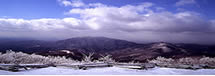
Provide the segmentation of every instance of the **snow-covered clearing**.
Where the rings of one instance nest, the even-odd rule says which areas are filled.
[[[0,75],[146,75],[144,74],[151,75],[173,75],[171,74],[178,75],[191,75],[189,74],[198,75],[215,75],[215,69],[209,69],[191,70],[183,69],[165,68],[160,68],[158,67],[146,70],[139,70],[123,68],[115,67],[98,68],[94,68],[86,70],[82,70],[70,68],[62,67],[50,67],[46,68],[38,69],[24,71],[18,72],[12,72],[0,70]]]

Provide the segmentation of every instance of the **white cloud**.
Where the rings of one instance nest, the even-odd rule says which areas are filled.
[[[178,3],[177,1],[175,5],[177,6],[181,6],[191,4],[196,4],[196,1],[194,0],[179,0]]]
[[[144,38],[144,40],[149,41],[157,40],[157,41],[161,40],[170,41],[176,41],[197,42],[209,42],[210,38],[214,38],[215,36],[207,32],[215,32],[215,31],[211,29],[212,25],[210,21],[206,20],[203,19],[199,13],[187,11],[180,12],[174,13],[167,11],[163,10],[159,11],[153,10],[150,8],[158,8],[152,3],[143,3],[139,5],[127,5],[119,7],[109,6],[107,6],[103,4],[89,8],[79,9],[80,8],[74,9],[72,9],[68,12],[71,14],[80,14],[83,22],[84,20],[86,25],[90,25],[95,28],[102,33],[107,32],[113,32],[118,35],[125,38],[134,39],[139,39]],[[208,37],[209,40],[201,40],[203,36]],[[170,39],[166,38],[168,37],[173,37]]]
[[[74,8],[68,11],[69,15],[79,14],[81,18],[74,18],[70,17],[61,19],[54,19],[50,18],[38,19],[27,20],[23,19],[16,19],[0,18],[0,36],[18,36],[35,37],[60,38],[68,38],[78,36],[103,36],[107,37],[124,39],[131,40],[141,40],[149,42],[152,41],[159,41],[182,42],[180,41],[189,42],[198,42],[213,43],[211,39],[215,38],[213,34],[215,31],[215,20],[204,20],[201,15],[195,12],[191,12],[189,11],[173,13],[166,10],[152,3],[147,2],[145,3],[141,3],[138,5],[126,5],[118,7],[114,6],[107,5],[99,3],[92,3],[84,6],[88,6],[90,7]],[[152,10],[153,7],[156,10]]]
[[[80,8],[72,9],[68,12],[71,14],[80,14],[80,15],[85,23],[85,24],[89,25],[93,28],[99,30],[97,29],[106,30],[111,30],[116,29],[124,31],[150,31],[169,32],[203,32],[207,31],[210,26],[208,25],[208,21],[203,20],[199,14],[194,12],[190,12],[188,11],[184,12],[172,13],[167,11],[163,11],[157,12],[153,10],[149,9],[154,5],[151,3],[142,3],[142,4],[134,6],[135,5],[128,5],[119,7],[109,6],[99,6],[92,8],[78,9]]]
[[[47,18],[43,18],[45,19],[34,19],[30,20],[18,19],[0,19],[0,27],[3,29],[0,29],[0,30],[4,29],[8,29],[13,28],[13,29],[7,31],[21,30],[25,30],[40,31],[49,31],[63,29],[74,28],[76,29],[81,26],[81,24],[80,20],[73,18],[56,19]]]
[[[82,7],[86,5],[80,0],[70,0],[72,1],[66,0],[58,0],[59,2],[65,6],[79,7]]]

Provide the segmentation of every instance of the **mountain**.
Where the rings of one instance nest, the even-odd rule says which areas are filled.
[[[5,52],[7,50],[20,51],[28,53],[34,52],[45,51],[52,49],[53,48],[49,47],[46,46],[51,44],[51,42],[44,41],[38,40],[12,40],[10,41],[1,41],[0,46],[1,46],[0,49],[1,52]]]
[[[123,40],[109,38],[103,37],[75,37],[77,38],[72,38],[63,40],[53,41],[30,40],[9,40],[5,41],[5,38],[2,42],[0,39],[0,48],[1,52],[5,52],[5,50],[11,49],[14,51],[20,51],[28,53],[34,53],[42,55],[43,55],[64,56],[73,58],[74,59],[81,60],[84,54],[94,53],[93,57],[96,58],[102,57],[100,56],[110,54],[115,60],[123,62],[136,61],[140,61],[144,62],[148,59],[152,59],[157,57],[160,56],[174,58],[178,58],[194,56],[206,56],[215,57],[215,45],[207,45],[187,44],[177,44],[162,42],[153,43],[145,44],[140,44]]]
[[[107,52],[119,49],[123,49],[126,48],[141,45],[136,43],[123,40],[107,38],[105,37],[75,37],[77,38],[64,39],[66,40],[52,41],[53,42],[49,41],[33,40],[28,40],[12,41],[4,42],[0,43],[0,50],[2,50],[2,51],[10,49],[16,51],[33,52],[48,51],[65,50],[82,49],[89,52]]]
[[[72,38],[64,40],[57,41],[55,45],[55,47],[58,47],[58,49],[65,49],[70,50],[75,48],[82,49],[92,52],[107,52],[119,49],[125,49],[123,48],[133,47],[139,45],[139,44],[123,40],[115,39],[108,38],[104,37],[79,37],[75,38]]]
[[[125,49],[125,48],[141,46],[144,44],[138,44],[136,43],[123,40],[107,38],[105,37],[75,37],[77,38],[72,38],[63,40],[55,41],[50,41],[32,40],[19,40],[13,41],[7,40],[9,41],[0,43],[0,50],[3,52],[10,49],[14,51],[20,51],[28,53],[34,53],[42,55],[47,55],[60,56],[73,57],[71,58],[76,59],[80,60],[82,58],[83,54],[94,53],[95,53],[94,57],[100,57],[100,54],[104,54],[115,50]]]
[[[160,42],[156,43],[147,44],[143,47],[133,48],[128,48],[120,50],[119,50],[112,52],[111,53],[116,60],[119,61],[125,62],[132,61],[146,61],[147,59],[151,59],[155,58],[159,56],[168,57],[174,58],[178,58],[186,56],[190,55],[189,54],[185,49],[178,47],[176,45],[169,43]]]
[[[111,52],[110,54],[118,61],[124,62],[133,61],[143,61],[143,62],[147,60],[147,59],[151,59],[155,58],[159,56],[170,58],[175,58],[192,57],[199,57],[204,56],[215,57],[215,45],[206,45],[188,44],[175,44],[163,42],[158,42],[156,43],[146,44],[142,47],[134,48],[128,48],[115,51]]]
[[[187,50],[188,53],[189,51],[190,55],[197,56],[201,55],[214,57],[215,55],[215,45],[207,45],[193,44],[177,44],[177,46],[183,48]]]

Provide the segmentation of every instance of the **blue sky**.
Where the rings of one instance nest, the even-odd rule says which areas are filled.
[[[43,18],[60,18],[64,17],[63,13],[66,9],[65,8],[60,6],[58,2],[54,0],[1,0],[0,3],[0,9],[4,9],[5,10],[0,10],[1,14],[0,15],[2,18],[3,16],[11,18],[22,18],[26,19]]]
[[[60,3],[56,0],[0,0],[0,10],[1,8],[0,13],[1,11],[0,17],[17,18],[31,19],[44,18],[63,18],[68,16],[63,14],[65,13],[64,12],[68,11],[68,10],[73,7],[65,7],[59,4]],[[176,0],[137,0],[82,0],[83,2],[87,4],[92,3],[102,3],[107,5],[118,6],[118,7],[121,6],[129,4],[134,5],[138,4],[142,2],[151,2],[157,5],[158,6],[162,7],[169,11],[173,12],[177,12],[177,8],[179,8],[175,6],[175,3],[180,0]],[[215,1],[213,0],[196,0],[197,4],[194,4],[186,6],[179,7],[187,10],[194,11],[201,13],[201,14],[206,16],[206,18],[213,19],[215,18],[215,16],[213,15],[215,12],[215,4],[214,6]]]
[[[140,42],[161,42],[159,41],[167,42],[186,43],[190,43],[215,44],[215,7],[215,0],[0,0],[0,37],[15,38],[21,38],[48,39],[64,39],[73,37],[88,36],[101,36],[126,40]]]

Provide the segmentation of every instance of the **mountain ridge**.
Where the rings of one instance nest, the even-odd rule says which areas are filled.
[[[80,60],[83,55],[81,54],[86,53],[84,54],[94,53],[95,58],[97,58],[102,55],[106,55],[108,54],[112,55],[115,60],[124,62],[135,61],[145,61],[149,59],[155,58],[159,56],[175,58],[187,57],[192,56],[206,56],[215,57],[215,46],[213,45],[205,45],[185,44],[170,43],[164,42],[160,42],[145,44],[141,44],[124,40],[110,38],[102,37],[74,37],[76,38],[71,38],[63,40],[53,41],[44,41],[36,40],[16,41],[15,42],[11,41],[10,43],[0,43],[0,48],[1,52],[6,52],[1,50],[8,50],[10,49],[16,51],[20,51],[30,53],[34,53],[44,55],[65,56],[74,58]]]

